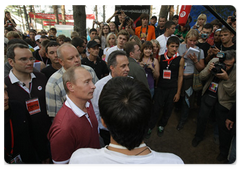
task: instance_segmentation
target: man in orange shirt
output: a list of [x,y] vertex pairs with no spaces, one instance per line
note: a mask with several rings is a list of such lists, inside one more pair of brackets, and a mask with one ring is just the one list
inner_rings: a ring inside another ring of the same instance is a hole
[[155,29],[152,25],[148,25],[149,21],[149,15],[144,13],[142,15],[141,13],[140,20],[142,24],[142,26],[136,27],[135,30],[135,35],[136,35],[141,39],[139,40],[146,41],[151,41],[152,39],[156,39],[155,33]]

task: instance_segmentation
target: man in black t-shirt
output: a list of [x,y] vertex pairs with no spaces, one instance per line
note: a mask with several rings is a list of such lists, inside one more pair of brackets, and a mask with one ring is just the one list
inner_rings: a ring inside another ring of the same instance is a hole
[[109,73],[106,63],[98,56],[99,52],[99,49],[100,45],[95,41],[89,41],[88,45],[87,43],[88,52],[91,54],[87,57],[82,59],[81,62],[84,66],[85,65],[89,66],[93,68],[98,78],[99,79],[100,79],[108,75]]

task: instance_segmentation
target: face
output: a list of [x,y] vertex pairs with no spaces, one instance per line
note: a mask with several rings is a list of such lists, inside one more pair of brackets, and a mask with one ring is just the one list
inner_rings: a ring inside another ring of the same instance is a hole
[[97,34],[97,32],[96,31],[92,31],[89,36],[90,36],[91,40],[93,40],[93,39]]
[[144,56],[149,57],[150,57],[150,56],[152,53],[152,48],[144,48],[143,51]]
[[212,31],[212,29],[209,29],[203,28],[201,32],[201,34],[207,34],[208,36],[209,37]]
[[33,64],[35,61],[35,59],[32,55],[32,53],[29,49],[25,48],[20,48],[18,47],[14,49],[15,56],[14,59],[8,59],[10,65],[13,67],[13,71],[16,72],[23,74],[29,74],[33,72]]
[[187,47],[189,48],[190,47],[194,48],[195,44],[196,46],[197,41],[197,37],[189,37],[191,38],[187,38]]
[[155,25],[157,20],[153,18],[154,19],[150,19],[150,23],[153,25]]
[[232,60],[226,60],[223,62],[226,66],[226,71],[230,70],[233,66],[235,61],[234,57]]
[[92,77],[90,73],[87,70],[83,69],[76,69],[75,72],[75,83],[70,83],[72,84],[73,94],[76,98],[87,101],[93,98],[93,93],[95,88],[96,88],[93,82],[92,81]]
[[142,18],[142,24],[143,26],[147,26],[148,24],[148,19],[144,18],[143,20]]
[[162,27],[163,27],[166,22],[165,18],[159,18],[159,26]]
[[72,46],[64,46],[64,48],[63,46],[61,50],[62,56],[64,58],[59,58],[59,62],[64,68],[66,70],[71,67],[74,66],[80,66],[81,64],[81,62],[79,54],[76,48]]
[[230,42],[232,42],[233,34],[232,34],[229,32],[220,32],[220,36],[221,38],[222,44],[226,44]]
[[125,44],[127,41],[127,37],[124,35],[119,35],[117,39],[118,46],[119,48],[123,48]]
[[175,32],[176,26],[177,25],[173,25],[168,29],[167,29],[169,33],[169,34],[173,34]]
[[214,42],[220,42],[221,40],[220,35],[220,31],[216,32],[215,31],[214,38]]
[[4,111],[6,111],[9,107],[8,103],[9,99],[8,92],[7,91],[7,87],[4,83]]
[[116,27],[114,23],[109,23],[110,31],[113,32],[114,32]]
[[203,26],[205,22],[205,20],[201,18],[199,19],[198,20],[198,25]]
[[58,55],[57,54],[57,50],[59,46],[51,46],[53,47],[48,47],[48,53],[46,53],[46,56],[50,59],[52,63],[59,64]]
[[31,32],[29,34],[30,39],[34,40],[35,42],[35,33]]
[[109,42],[108,40],[110,47],[111,47],[115,45],[116,45],[116,40],[114,35],[110,35],[112,36],[109,36]]
[[179,45],[175,43],[172,43],[167,46],[168,50],[168,56],[170,57],[174,55],[178,50]]
[[153,45],[153,53],[156,54],[157,53],[159,49],[156,43],[152,43]]
[[139,60],[140,58],[141,51],[138,45],[134,45],[134,49],[133,56],[134,59]]
[[99,47],[97,44],[97,46],[90,48],[88,48],[88,52],[89,52],[91,56],[98,57],[99,51]]
[[103,32],[104,34],[108,34],[109,32],[109,26],[105,25],[103,27]]
[[129,61],[127,57],[128,56],[123,55],[119,55],[116,57],[117,65],[115,67],[111,66],[110,67],[112,75],[112,77],[122,76],[126,77],[128,75],[129,69]]

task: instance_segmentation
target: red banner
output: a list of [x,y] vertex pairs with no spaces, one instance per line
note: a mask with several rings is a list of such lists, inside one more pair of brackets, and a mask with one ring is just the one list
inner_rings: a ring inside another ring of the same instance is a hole
[[[56,22],[54,21],[43,21],[43,25],[46,26],[55,26]],[[74,25],[74,22],[66,22],[66,25]],[[62,25],[62,22],[59,22],[59,25]]]
[[[29,16],[30,18],[34,18],[34,14],[35,16],[35,18],[38,19],[42,19],[55,20],[55,15],[53,14],[39,13],[35,13],[35,14],[31,12],[29,12]],[[86,14],[86,19],[93,19],[94,21],[95,17],[94,14]],[[65,15],[66,20],[73,20],[73,15]],[[59,20],[62,20],[62,16],[63,15],[59,14],[58,15]]]

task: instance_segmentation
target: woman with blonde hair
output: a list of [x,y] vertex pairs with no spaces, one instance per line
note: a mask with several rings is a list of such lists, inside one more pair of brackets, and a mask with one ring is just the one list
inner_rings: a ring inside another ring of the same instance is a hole
[[116,45],[117,43],[117,37],[114,32],[110,32],[107,36],[106,41],[107,47],[104,49],[102,59],[103,60],[105,61],[106,51],[107,53],[108,49]]
[[153,57],[157,59],[158,60],[159,60],[159,56],[158,53],[159,55],[160,46],[159,42],[155,39],[152,39],[151,41],[153,45]]
[[200,14],[197,19],[197,21],[193,27],[192,28],[192,29],[196,29],[198,32],[199,34],[203,28],[203,25],[207,23],[207,16],[204,14]]
[[[182,103],[183,101],[181,112],[181,116],[180,121],[177,127],[177,130],[181,130],[187,120],[190,108],[192,107],[194,99],[193,86],[193,77],[195,70],[195,69],[199,72],[204,69],[205,65],[204,64],[204,54],[203,50],[196,46],[197,41],[198,43],[199,34],[197,30],[195,29],[191,29],[187,34],[185,39],[185,43],[180,45],[178,49],[178,51],[179,55],[183,57],[185,61],[184,68],[183,77],[183,81],[181,95]],[[187,52],[190,47],[198,50],[199,52],[197,56],[194,54],[195,53],[186,55]]]

